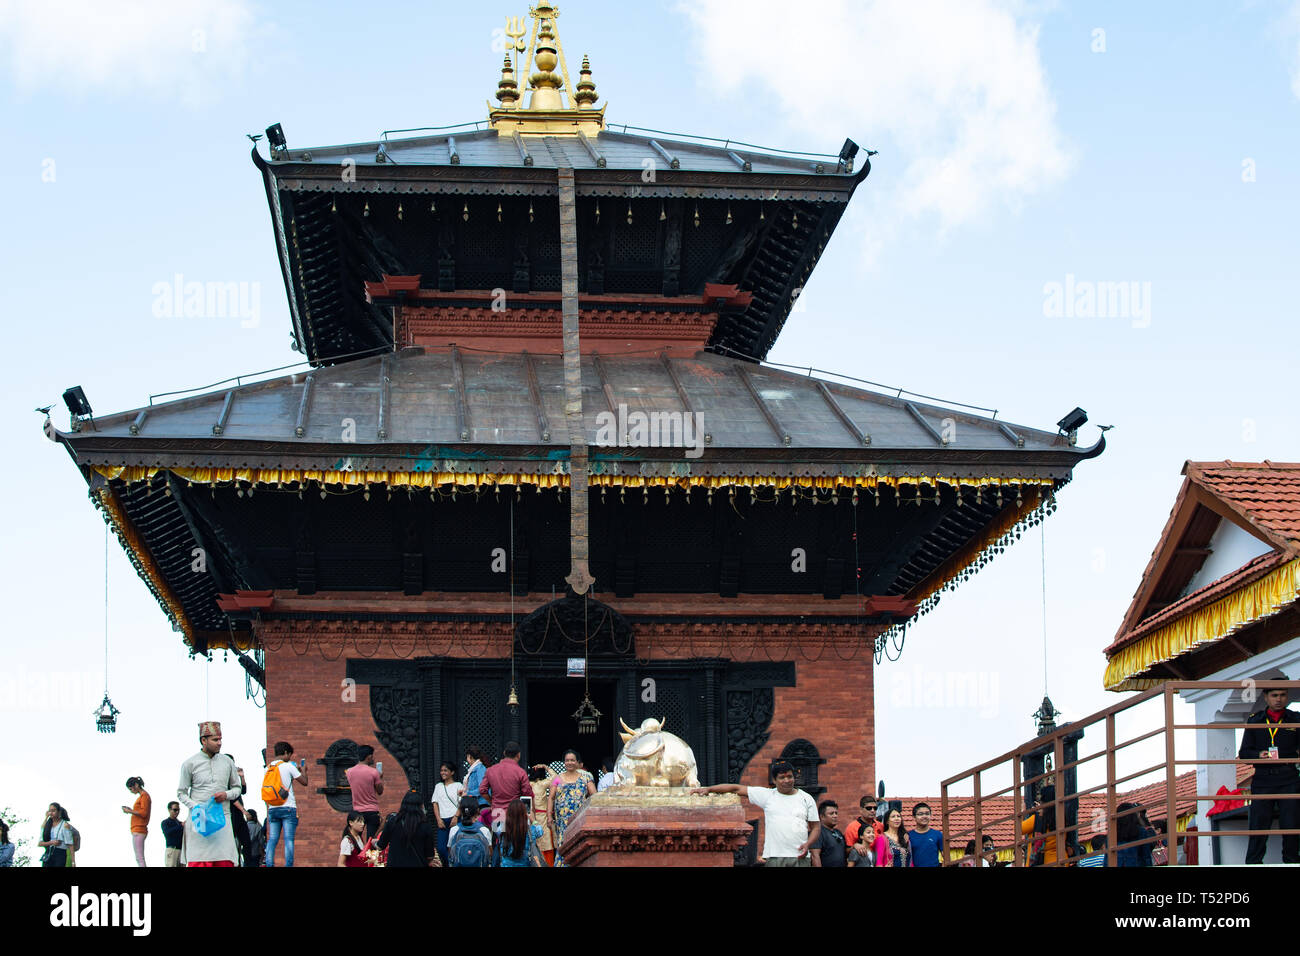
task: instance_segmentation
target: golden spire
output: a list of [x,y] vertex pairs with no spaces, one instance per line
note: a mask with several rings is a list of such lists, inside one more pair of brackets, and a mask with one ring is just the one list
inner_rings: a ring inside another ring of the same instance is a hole
[[596,87],[591,78],[592,73],[588,56],[584,54],[580,74],[580,79],[577,85],[574,97],[579,109],[592,109],[597,98]]
[[[524,18],[506,18],[507,53],[496,95],[501,106],[489,107],[489,123],[502,135],[525,134],[576,135],[580,132],[595,136],[604,128],[604,107],[596,108],[597,95],[588,57],[584,56],[577,86],[572,85],[556,23],[560,10],[547,0],[539,0],[530,10],[531,30],[526,29]],[[526,51],[524,62],[511,64],[511,52],[522,52]],[[520,90],[519,79],[527,76],[528,90]],[[530,34],[530,40],[526,46],[523,38]],[[519,103],[525,94],[527,103]]]
[[512,109],[516,108],[519,96],[510,57],[508,52],[504,59],[501,78],[498,84],[498,90],[495,97],[500,101],[502,109]]

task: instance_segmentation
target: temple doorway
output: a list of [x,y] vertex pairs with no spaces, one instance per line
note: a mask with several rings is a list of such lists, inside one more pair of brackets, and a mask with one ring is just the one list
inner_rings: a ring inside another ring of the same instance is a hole
[[616,680],[592,679],[589,686],[591,700],[602,714],[596,734],[579,734],[577,722],[572,716],[582,702],[583,685],[581,680],[571,678],[558,680],[530,679],[527,688],[526,760],[530,763],[550,763],[560,760],[565,749],[574,748],[580,753],[584,767],[598,779],[602,759],[613,760],[621,744],[616,734]]

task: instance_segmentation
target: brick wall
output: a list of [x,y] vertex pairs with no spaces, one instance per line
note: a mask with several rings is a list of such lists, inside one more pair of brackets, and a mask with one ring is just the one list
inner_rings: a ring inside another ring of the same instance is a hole
[[[267,747],[282,739],[293,743],[296,757],[306,759],[311,784],[297,794],[299,825],[296,837],[295,866],[334,865],[344,819],[316,790],[325,782],[325,768],[316,762],[332,742],[344,737],[376,747],[376,759],[384,762],[386,790],[380,799],[383,813],[396,809],[409,784],[397,761],[379,745],[370,711],[369,688],[363,683],[347,689],[356,701],[344,701],[346,658],[359,656],[351,641],[335,635],[322,636],[309,625],[295,624],[292,640],[282,637],[266,642]],[[869,641],[855,659],[843,662],[820,638],[807,637],[803,654],[790,643],[789,629],[772,636],[771,646],[748,645],[748,660],[789,659],[795,661],[797,687],[777,688],[769,741],[751,761],[742,781],[749,786],[767,786],[766,767],[790,741],[802,737],[813,742],[827,762],[819,768],[819,783],[827,789],[823,797],[837,800],[845,819],[849,819],[860,795],[872,791],[875,785],[873,684]],[[395,637],[393,645],[370,624],[363,653],[380,659],[413,652],[409,637]],[[508,655],[508,646],[484,638],[478,651],[494,657]],[[462,654],[463,642],[455,647],[420,646],[414,654]],[[661,660],[672,657],[664,646],[653,648],[651,656]],[[762,813],[749,806],[749,819]],[[259,785],[261,780],[250,775],[250,785]],[[284,860],[282,845],[276,862]]]

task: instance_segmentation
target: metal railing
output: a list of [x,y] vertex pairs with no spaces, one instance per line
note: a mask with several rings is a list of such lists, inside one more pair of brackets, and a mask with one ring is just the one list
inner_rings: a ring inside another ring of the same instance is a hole
[[[1161,833],[1116,845],[1115,837],[1121,786],[1164,769],[1165,793],[1164,801],[1139,805],[1124,815],[1150,809],[1163,809],[1169,843],[1168,864],[1177,865],[1179,797],[1175,787],[1180,767],[1214,765],[1299,764],[1300,758],[1180,759],[1175,751],[1175,730],[1237,730],[1261,725],[1235,722],[1179,724],[1174,721],[1174,696],[1183,690],[1242,690],[1242,681],[1170,681],[1079,720],[1054,729],[999,756],[944,780],[941,785],[941,829],[948,848],[974,840],[978,860],[987,828],[1015,820],[1013,844],[994,845],[998,851],[1013,848],[1013,865],[1029,865],[1029,850],[1037,840],[1054,841],[1057,860],[1039,865],[1054,866],[1074,865],[1086,853],[1068,854],[1083,823],[1066,824],[1066,804],[1073,799],[1105,790],[1107,831],[1106,864],[1115,867],[1117,852],[1162,841]],[[1053,802],[1055,825],[1052,830],[1022,834],[1022,822],[1047,808],[1024,806],[1024,788],[1052,779],[1056,784]],[[1164,699],[1162,725],[1122,741],[1117,740],[1116,716],[1158,698]],[[1164,735],[1165,758],[1161,762],[1117,777],[1116,757],[1123,749]],[[1104,726],[1105,744],[1102,749],[1066,763],[1065,739],[1096,725]],[[1062,785],[1066,772],[1104,757],[1105,782],[1067,793]],[[1051,770],[1022,779],[1022,758],[1040,752],[1050,746],[1053,757]],[[991,793],[984,793],[982,775],[1002,768],[1009,762],[1013,784]],[[984,815],[986,802],[1011,794],[1014,812],[987,820]],[[1300,835],[1300,829],[1230,830],[1232,837]],[[953,812],[974,807],[974,826],[955,831],[949,829]],[[1286,689],[1295,697],[1300,681],[1264,680],[1259,683],[1269,688]],[[949,797],[949,788],[969,780],[974,784],[972,797]],[[1200,804],[1223,800],[1223,794],[1195,794],[1180,801],[1194,800],[1192,814]],[[948,851],[943,855],[948,865],[959,865],[973,857]],[[1300,800],[1300,793],[1267,793],[1267,799]],[[1300,730],[1300,723],[1274,723],[1272,728]],[[1239,799],[1248,800],[1251,794],[1243,792]]]

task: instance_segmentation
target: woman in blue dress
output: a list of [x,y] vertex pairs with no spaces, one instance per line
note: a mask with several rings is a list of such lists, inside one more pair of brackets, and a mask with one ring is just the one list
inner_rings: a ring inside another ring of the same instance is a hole
[[555,867],[565,866],[560,852],[564,838],[565,829],[590,796],[596,792],[596,787],[591,778],[580,773],[581,758],[576,750],[571,749],[564,752],[564,772],[558,774],[550,781],[552,838],[555,854]]

